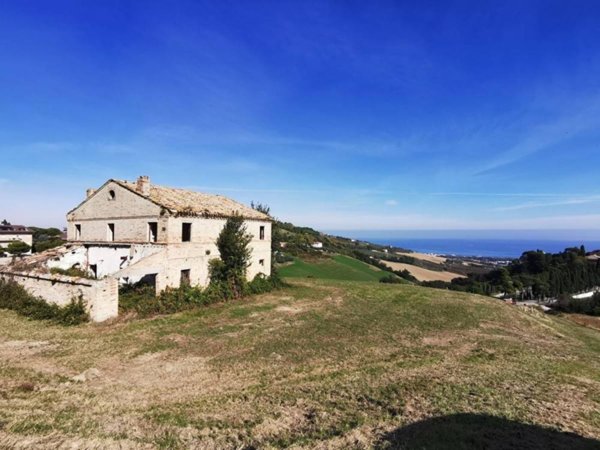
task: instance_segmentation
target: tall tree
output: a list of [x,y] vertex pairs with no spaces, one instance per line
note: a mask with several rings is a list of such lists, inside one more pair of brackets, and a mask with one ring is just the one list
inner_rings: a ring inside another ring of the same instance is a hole
[[249,265],[249,261],[251,254],[251,250],[248,246],[252,238],[247,231],[246,226],[242,217],[237,215],[227,219],[224,227],[220,233],[216,242],[220,255],[220,261],[212,262],[211,267],[211,282],[219,282],[226,283],[234,297],[241,297],[243,293],[243,287],[246,281],[246,270]]

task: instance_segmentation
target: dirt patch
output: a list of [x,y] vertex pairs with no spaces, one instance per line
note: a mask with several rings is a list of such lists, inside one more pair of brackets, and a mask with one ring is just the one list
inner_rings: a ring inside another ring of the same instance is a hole
[[305,427],[310,420],[312,413],[299,407],[285,407],[280,410],[277,418],[268,418],[259,424],[254,429],[254,436],[260,441],[275,438],[291,432],[298,431]]
[[422,339],[422,343],[425,345],[438,346],[445,347],[450,345],[455,342],[455,338],[451,336],[443,335],[439,335],[435,336],[427,336]]
[[25,357],[32,356],[56,348],[57,344],[52,343],[48,341],[35,341],[15,340],[13,341],[7,341],[0,344],[0,355],[2,359],[21,359]]
[[598,317],[576,314],[565,314],[564,317],[573,322],[586,327],[595,329],[600,331],[600,317]]
[[297,314],[303,311],[302,310],[302,309],[295,307],[284,306],[280,306],[274,309],[277,310],[275,311],[291,314]]

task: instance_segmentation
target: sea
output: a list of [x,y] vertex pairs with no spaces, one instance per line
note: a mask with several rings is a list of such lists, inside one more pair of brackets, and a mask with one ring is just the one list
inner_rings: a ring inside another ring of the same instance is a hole
[[382,245],[388,245],[412,250],[416,252],[444,255],[469,256],[501,258],[518,258],[523,252],[531,250],[540,250],[550,253],[558,253],[569,247],[578,247],[583,244],[588,251],[600,249],[600,241],[550,240],[530,240],[496,239],[418,238],[387,238],[362,236],[357,239]]

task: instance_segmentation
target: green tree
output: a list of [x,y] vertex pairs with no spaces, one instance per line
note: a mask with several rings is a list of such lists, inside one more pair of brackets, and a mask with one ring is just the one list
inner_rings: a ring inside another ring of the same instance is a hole
[[268,205],[257,202],[251,201],[251,208],[268,216],[270,216],[270,208]]
[[227,288],[236,299],[243,295],[243,289],[246,282],[246,270],[249,265],[249,260],[251,255],[251,251],[248,247],[251,240],[251,235],[247,233],[243,218],[237,215],[227,219],[224,227],[219,235],[216,242],[220,255],[220,261],[212,261],[210,266],[211,280],[212,283],[225,283]]
[[16,256],[20,256],[30,251],[31,247],[23,241],[18,240],[16,241],[10,242],[7,248],[7,250],[11,255]]

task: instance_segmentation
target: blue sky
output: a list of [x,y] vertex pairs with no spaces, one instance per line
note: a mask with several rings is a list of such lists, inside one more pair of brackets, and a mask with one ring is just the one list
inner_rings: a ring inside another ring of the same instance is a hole
[[0,215],[14,222],[43,225],[63,225],[65,212],[83,199],[85,187],[98,186],[109,178],[133,179],[145,173],[156,183],[224,194],[245,202],[255,200],[268,203],[277,217],[326,230],[455,229],[600,229],[600,3],[595,1],[549,1],[291,2],[109,1],[55,1],[2,2],[0,16]]

